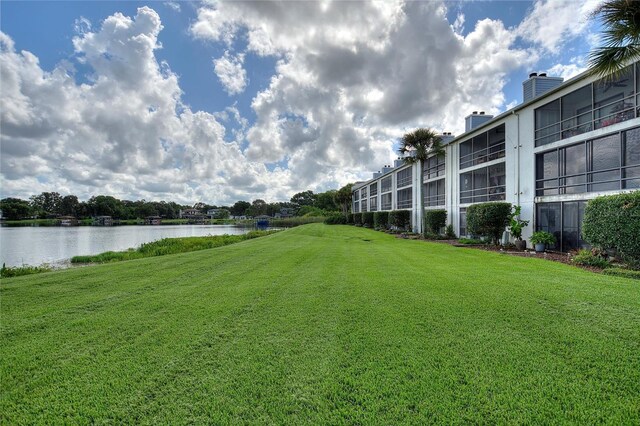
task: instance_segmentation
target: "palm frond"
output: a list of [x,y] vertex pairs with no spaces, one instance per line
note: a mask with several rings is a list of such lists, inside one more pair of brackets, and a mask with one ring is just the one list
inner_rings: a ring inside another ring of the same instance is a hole
[[404,162],[409,164],[425,160],[432,155],[444,156],[445,151],[440,137],[436,132],[431,129],[425,128],[420,128],[402,136],[400,143],[400,147],[397,152],[404,157]]

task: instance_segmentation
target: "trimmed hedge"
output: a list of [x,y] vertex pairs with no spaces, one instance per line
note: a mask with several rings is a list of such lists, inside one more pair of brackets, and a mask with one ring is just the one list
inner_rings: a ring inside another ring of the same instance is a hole
[[389,213],[389,224],[401,230],[406,230],[410,226],[411,218],[411,212],[408,210],[394,210]]
[[425,233],[439,234],[441,229],[446,226],[447,211],[443,209],[439,209],[435,210],[425,210],[425,218],[426,226]]
[[582,230],[583,238],[593,246],[599,247],[608,250],[614,249],[624,262],[635,268],[640,268],[640,191],[635,191],[631,193],[598,197],[589,201],[585,209]]
[[488,237],[495,243],[499,241],[506,227],[509,223],[511,214],[512,207],[510,203],[502,202],[488,202],[469,206],[466,211],[467,217],[467,227],[469,234],[474,235]]
[[372,228],[374,223],[374,212],[363,212],[362,215],[362,224],[365,228],[366,227]]
[[377,229],[387,229],[389,224],[389,212],[385,211],[378,211],[380,212],[375,212],[374,217],[374,227]]
[[351,213],[347,213],[346,218],[346,224],[353,224],[354,222],[353,218],[353,214]]
[[346,224],[347,222],[347,218],[342,214],[335,214],[328,216],[324,221],[324,223],[329,225]]
[[353,224],[357,226],[361,226],[362,224],[362,213],[354,213],[353,216]]
[[640,271],[636,270],[625,269],[619,268],[611,268],[603,270],[603,274],[605,275],[622,277],[627,278],[640,280]]

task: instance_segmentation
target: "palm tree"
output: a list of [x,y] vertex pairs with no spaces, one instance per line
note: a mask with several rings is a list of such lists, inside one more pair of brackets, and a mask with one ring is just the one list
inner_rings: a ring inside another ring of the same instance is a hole
[[634,0],[607,0],[592,13],[594,17],[600,16],[605,29],[602,36],[603,45],[593,50],[588,57],[592,75],[603,76],[616,76],[630,63],[640,59],[640,1]]
[[[401,139],[401,144],[398,152],[403,158],[405,164],[418,164],[420,174],[419,185],[423,186],[424,176],[424,165],[426,160],[433,155],[440,156],[445,156],[445,151],[441,138],[437,133],[431,129],[425,128],[420,128],[404,135]],[[420,207],[421,225],[418,231],[421,232],[424,230],[424,197],[420,191],[419,203]]]

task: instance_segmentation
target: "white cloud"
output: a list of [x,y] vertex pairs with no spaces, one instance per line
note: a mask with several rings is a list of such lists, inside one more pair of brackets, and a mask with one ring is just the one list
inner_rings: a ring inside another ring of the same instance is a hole
[[181,8],[180,4],[174,1],[169,1],[162,3],[166,6],[177,12],[181,12]]
[[233,56],[229,54],[229,51],[225,51],[224,56],[213,60],[214,70],[225,90],[230,95],[235,95],[243,92],[247,84],[247,78],[245,69],[243,68],[244,56],[243,54]]
[[[153,52],[159,48],[157,37],[162,27],[159,16],[151,8],[141,7],[134,19],[117,13],[107,18],[95,32],[85,32],[72,39],[76,52],[94,72],[90,83],[78,84],[63,66],[45,72],[34,55],[25,51],[17,52],[10,37],[0,32],[0,74],[3,84],[0,100],[2,192],[4,196],[26,196],[43,190],[75,193],[85,199],[98,192],[126,198],[169,199],[186,202],[201,200],[220,203],[246,198],[286,199],[298,187],[292,187],[290,171],[282,170],[268,171],[264,164],[248,162],[237,142],[225,142],[225,128],[216,116],[202,111],[194,112],[181,103],[181,92],[177,77],[166,64],[158,63]],[[243,121],[232,107],[227,113],[235,120]]]
[[564,44],[587,31],[590,26],[589,16],[600,2],[600,0],[589,0],[578,2],[571,0],[537,0],[534,4],[532,10],[518,27],[517,32],[519,36],[542,47],[547,51],[556,54],[560,53],[560,49]]
[[506,105],[502,91],[508,73],[536,61],[535,52],[514,47],[516,35],[499,21],[483,20],[465,38],[458,33],[465,21],[461,14],[453,28],[446,18],[446,10],[440,2],[390,2],[216,2],[198,9],[198,19],[191,27],[193,37],[227,43],[247,34],[247,54],[273,55],[279,58],[270,86],[254,96],[252,105],[257,117],[247,131],[247,156],[254,161],[276,162],[287,161],[291,171],[305,186],[324,180],[329,176],[341,176],[343,170],[365,178],[368,171],[392,160],[394,139],[417,126],[432,126],[439,130],[460,131],[463,126],[463,117],[473,109],[497,112]]

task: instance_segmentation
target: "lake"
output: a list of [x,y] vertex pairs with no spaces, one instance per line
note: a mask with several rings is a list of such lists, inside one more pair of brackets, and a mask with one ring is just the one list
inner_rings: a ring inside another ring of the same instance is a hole
[[72,257],[78,255],[91,255],[109,251],[119,251],[137,247],[144,243],[166,238],[231,234],[244,234],[252,228],[244,228],[231,225],[174,225],[144,226],[132,225],[130,226],[113,226],[109,227],[91,226],[63,227],[0,227],[0,266],[3,262],[8,266],[35,265],[46,263],[57,265],[63,264]]

